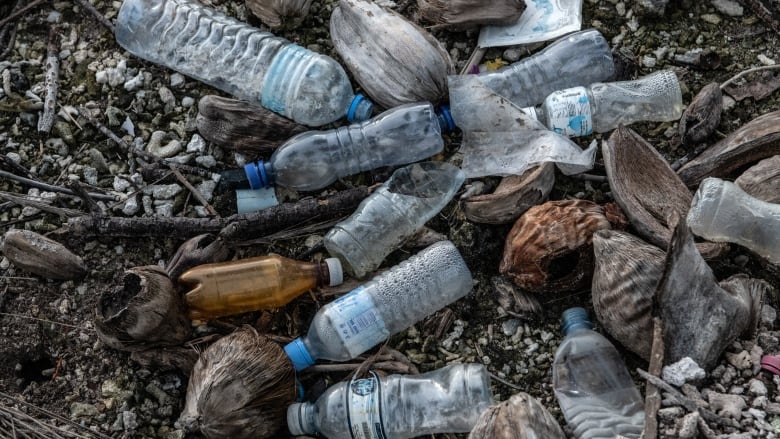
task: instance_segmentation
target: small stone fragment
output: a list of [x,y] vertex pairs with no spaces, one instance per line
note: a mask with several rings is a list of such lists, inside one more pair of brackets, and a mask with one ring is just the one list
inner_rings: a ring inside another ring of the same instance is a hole
[[698,412],[695,411],[686,415],[682,418],[678,432],[678,439],[691,439],[695,438],[698,432],[697,424],[698,426],[699,417],[700,417]]
[[767,395],[768,391],[766,386],[763,382],[759,380],[754,378],[749,381],[748,386],[748,392],[753,395],[758,396],[763,396]]
[[744,12],[743,8],[738,2],[731,0],[711,0],[712,5],[721,13],[728,16],[737,17],[743,16]]
[[702,379],[706,376],[706,372],[693,360],[689,357],[685,357],[677,362],[663,368],[662,375],[664,381],[676,386],[681,386],[687,382],[695,380]]
[[708,394],[708,399],[710,404],[710,408],[715,411],[721,416],[733,418],[737,420],[741,419],[742,415],[742,410],[748,406],[742,396],[737,395],[723,394],[711,391]]
[[751,368],[752,364],[750,358],[750,354],[745,350],[738,353],[734,353],[726,352],[725,356],[729,364],[730,364],[739,370],[743,370]]

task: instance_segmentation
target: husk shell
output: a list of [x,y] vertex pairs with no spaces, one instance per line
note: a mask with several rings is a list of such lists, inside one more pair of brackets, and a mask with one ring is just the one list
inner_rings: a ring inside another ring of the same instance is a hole
[[87,269],[82,259],[74,254],[63,245],[30,230],[10,229],[3,235],[2,252],[9,261],[16,266],[39,276],[51,279],[62,280],[69,280],[78,279],[86,275]]
[[771,203],[780,204],[780,155],[776,155],[761,161],[747,170],[734,181],[739,187],[747,193],[756,198]]
[[440,27],[453,30],[470,28],[485,25],[510,25],[516,23],[526,8],[525,0],[417,0],[420,15],[427,21],[434,23],[434,28]]
[[722,104],[722,92],[718,83],[711,83],[702,88],[685,110],[681,118],[679,126],[680,133],[684,143],[688,144],[692,144],[701,142],[714,133],[721,120]]
[[566,437],[558,423],[548,410],[537,400],[526,393],[521,392],[514,395],[508,400],[496,405],[492,406],[481,414],[470,434],[468,439],[562,439]]
[[283,27],[293,27],[298,26],[309,13],[312,0],[246,0],[246,7],[265,24],[272,28]]

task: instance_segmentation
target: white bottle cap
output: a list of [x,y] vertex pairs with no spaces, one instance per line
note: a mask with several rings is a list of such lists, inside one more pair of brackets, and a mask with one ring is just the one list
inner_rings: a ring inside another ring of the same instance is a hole
[[326,258],[325,261],[328,267],[329,273],[329,277],[330,281],[329,286],[333,286],[340,285],[343,281],[343,271],[341,263],[338,258]]

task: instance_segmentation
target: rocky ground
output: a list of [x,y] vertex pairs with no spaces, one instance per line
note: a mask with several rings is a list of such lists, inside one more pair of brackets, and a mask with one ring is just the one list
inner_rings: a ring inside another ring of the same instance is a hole
[[[59,185],[74,179],[113,194],[142,193],[125,203],[98,202],[115,216],[199,216],[207,213],[180,182],[143,180],[124,152],[73,110],[82,105],[123,139],[157,154],[162,146],[178,149],[173,155],[183,163],[214,171],[236,166],[234,155],[203,140],[195,126],[198,98],[218,92],[183,76],[135,58],[123,50],[93,16],[72,1],[54,1],[35,8],[17,19],[15,45],[0,60],[5,89],[0,95],[0,164],[14,163],[29,170],[39,181]],[[140,366],[126,353],[108,348],[98,340],[93,323],[94,307],[101,292],[113,287],[125,268],[166,262],[182,242],[178,239],[87,238],[72,235],[55,235],[84,260],[90,271],[85,280],[57,282],[30,275],[3,258],[0,268],[0,407],[12,407],[86,437],[185,437],[175,423],[182,408],[188,377],[179,371]],[[544,310],[539,316],[511,315],[499,306],[490,280],[496,274],[508,227],[471,224],[453,203],[428,225],[452,239],[464,254],[477,282],[474,292],[445,311],[393,338],[389,345],[405,354],[423,372],[454,362],[482,362],[491,370],[496,398],[502,401],[521,389],[538,398],[561,421],[561,415],[551,391],[550,366],[560,338],[559,313],[571,305],[590,306],[589,291],[541,298]],[[668,67],[679,74],[685,104],[707,83],[724,81],[745,69],[780,62],[779,37],[749,10],[729,0],[671,2],[662,18],[642,14],[633,1],[585,0],[583,27],[597,27],[612,45],[636,61],[637,76]],[[712,437],[774,437],[780,433],[780,378],[758,371],[759,357],[780,352],[776,319],[777,295],[767,298],[757,339],[734,342],[712,374],[680,389],[689,398],[730,420],[722,424],[710,423]],[[56,23],[62,38],[58,103],[62,110],[49,137],[37,133],[38,112],[23,106],[8,93],[42,98],[48,29]],[[281,337],[301,333],[315,305],[307,296],[299,304],[269,313],[253,313],[198,329],[198,335],[229,333],[235,326],[246,323],[269,328]],[[304,46],[333,55],[327,24],[334,1],[314,0],[310,15],[299,28],[279,33]],[[326,230],[256,240],[254,245],[236,248],[237,257],[276,253],[291,257],[308,256]],[[0,204],[1,229],[26,228],[46,234],[60,227],[64,219],[37,208],[7,202]],[[780,95],[776,92],[763,99],[724,100],[724,114],[717,132],[722,136],[762,114],[778,109]],[[680,144],[677,123],[640,123],[633,127],[672,161],[686,154],[690,148]],[[659,412],[661,437],[696,437],[697,415],[668,400]],[[611,200],[608,184],[568,178],[558,175],[551,199],[583,198],[601,202]],[[0,190],[37,197],[49,205],[88,212],[79,200],[0,178]],[[477,32],[434,31],[460,69],[475,48]],[[720,278],[738,272],[766,276],[752,256],[736,247],[714,267]],[[233,197],[213,193],[214,181],[198,176],[186,176],[223,217],[235,212]],[[698,48],[718,53],[720,63],[709,70],[679,63],[678,57]],[[211,0],[211,6],[261,27],[240,1]],[[524,52],[522,48],[489,49],[484,60],[516,61]],[[304,383],[316,392],[346,375],[308,375]],[[92,0],[92,4],[109,20],[115,19],[121,1]],[[387,176],[379,171],[336,183],[337,189]],[[402,0],[393,6],[409,18],[416,19],[416,5]],[[629,368],[647,368],[646,362],[623,350]],[[391,256],[391,262],[406,258],[415,249],[404,249]],[[438,335],[436,325],[450,317],[452,322]],[[447,149],[449,155],[457,149],[458,137],[453,136]],[[14,437],[10,430],[0,429],[0,437]],[[777,287],[778,278],[766,278]]]

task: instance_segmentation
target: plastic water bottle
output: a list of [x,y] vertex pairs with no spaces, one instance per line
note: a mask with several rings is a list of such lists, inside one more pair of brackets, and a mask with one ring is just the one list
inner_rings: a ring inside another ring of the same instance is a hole
[[332,122],[346,115],[352,120],[365,120],[370,117],[372,104],[360,95],[355,96],[345,71],[334,59],[311,51],[213,10],[187,0],[124,0],[117,18],[115,34],[118,43],[135,56],[166,66],[247,101],[256,103],[305,125],[318,126]]
[[463,433],[471,431],[480,416],[493,402],[488,370],[482,364],[457,364],[415,376],[393,375],[379,378],[372,370],[370,378],[342,382],[329,388],[313,403],[296,403],[288,407],[287,416],[288,428],[293,435],[314,435],[318,433],[330,439],[358,438],[365,439],[403,439],[440,433]]
[[557,90],[577,86],[584,86],[592,83],[611,79],[616,72],[610,48],[603,36],[597,30],[591,29],[570,34],[557,40],[536,54],[494,71],[479,73],[477,77],[490,88],[516,105],[522,107],[537,105],[548,95]]
[[301,191],[311,191],[324,188],[339,178],[380,167],[406,164],[422,160],[440,152],[444,148],[441,132],[455,128],[446,106],[438,116],[432,104],[424,102],[403,105],[387,111],[367,121],[326,131],[309,131],[294,136],[278,148],[268,160],[247,164],[242,175],[236,176],[236,169],[223,173],[230,186],[238,188],[250,187],[257,190],[274,184]]
[[378,267],[387,255],[399,247],[421,227],[441,210],[450,201],[465,179],[465,174],[456,166],[442,162],[424,162],[406,166],[395,171],[387,181],[360,204],[351,216],[335,225],[324,237],[324,244],[330,255],[337,257],[344,263],[345,268],[352,276],[361,278]]
[[363,285],[321,308],[314,317],[306,336],[298,338],[284,347],[296,370],[302,370],[314,364],[316,359],[343,361],[354,358],[393,335],[401,331],[430,314],[466,295],[473,286],[472,276],[457,248],[449,241],[442,241],[433,244],[407,260],[382,273]]
[[586,87],[576,87],[554,92],[547,97],[540,107],[529,107],[524,109],[526,113],[536,118],[556,133],[571,137],[587,136],[594,132],[601,133],[617,128],[621,124],[626,125],[640,121],[655,121],[660,122],[680,119],[683,110],[680,86],[676,75],[671,71],[660,71],[636,80],[607,83],[596,83]]
[[270,255],[225,262],[200,265],[188,270],[179,277],[179,282],[191,288],[185,295],[189,318],[195,320],[202,320],[264,309],[277,308],[285,305],[303,293],[315,287],[328,285],[332,286],[342,284],[343,276],[340,260],[331,258],[319,263],[299,261],[276,255]]
[[703,180],[693,198],[691,207],[687,216],[687,224],[695,234],[711,241],[736,243],[749,249],[773,263],[780,265],[780,204],[766,202],[751,196],[734,183],[715,178],[707,178]]
[[564,311],[562,324],[565,337],[556,352],[553,367],[553,382],[554,392],[566,420],[577,439],[612,439],[619,435],[628,438],[639,438],[644,426],[644,402],[625,365],[614,346],[603,336],[593,331],[586,310],[582,308],[571,308]]

